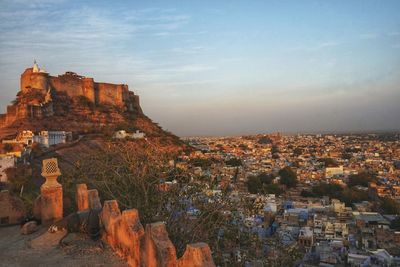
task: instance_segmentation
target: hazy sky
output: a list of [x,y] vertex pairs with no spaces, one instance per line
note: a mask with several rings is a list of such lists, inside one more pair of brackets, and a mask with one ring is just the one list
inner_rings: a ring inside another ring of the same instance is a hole
[[228,135],[280,131],[286,132],[383,130],[400,128],[400,1],[379,0],[310,1],[114,1],[0,0],[0,109],[2,113],[18,91],[20,74],[37,59],[39,65],[55,76],[70,70],[103,82],[125,83],[140,96],[144,112],[163,127],[179,135]]

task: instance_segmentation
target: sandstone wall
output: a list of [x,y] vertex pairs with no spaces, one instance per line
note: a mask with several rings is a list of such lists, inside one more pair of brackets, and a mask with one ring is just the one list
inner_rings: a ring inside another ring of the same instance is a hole
[[93,78],[83,77],[70,72],[57,76],[59,77],[50,76],[46,73],[33,73],[32,68],[28,68],[21,76],[21,91],[25,91],[29,88],[33,88],[47,90],[50,85],[55,91],[66,92],[70,97],[85,96],[96,104],[105,103],[120,105],[122,105],[129,100],[129,93],[128,86],[123,84],[99,83],[94,82]]
[[83,84],[82,79],[78,76],[66,74],[55,77],[50,76],[50,85],[57,91],[66,92],[70,97],[74,97],[82,95],[84,95]]
[[1,126],[6,125],[7,115],[8,114],[0,114],[0,127],[3,127]]
[[[138,210],[134,209],[120,211],[116,200],[105,201],[99,216],[102,232],[102,237],[118,255],[125,259],[130,266],[153,267],[215,267],[209,246],[205,243],[188,244],[184,255],[178,260],[176,256],[176,250],[169,237],[164,223],[160,222],[149,224],[144,228],[140,221]],[[89,207],[97,207],[100,201],[96,190],[87,190],[86,185],[77,185],[77,191],[78,209],[87,204],[81,204],[88,202]],[[83,199],[87,196],[87,200]]]
[[98,83],[96,83],[96,87],[98,91],[98,103],[106,103],[118,105],[123,105],[126,98],[123,97],[128,93],[123,90],[127,90],[125,85],[120,84]]
[[7,111],[6,122],[7,124],[13,122],[17,117],[17,106],[14,106],[10,105],[8,106],[7,107]]
[[95,90],[95,86],[93,78],[83,78],[82,82],[83,90],[84,95],[91,101],[94,103],[97,103],[98,101],[96,97]]
[[25,72],[21,75],[20,86],[21,91],[25,92],[28,88],[32,88],[36,89],[47,90],[48,88],[48,83],[49,77],[47,73],[34,73],[32,72],[32,68],[29,68],[24,71]]

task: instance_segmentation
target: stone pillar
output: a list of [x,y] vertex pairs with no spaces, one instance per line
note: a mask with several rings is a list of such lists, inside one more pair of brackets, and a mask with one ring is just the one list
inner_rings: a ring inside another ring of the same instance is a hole
[[116,235],[115,234],[116,231],[115,226],[117,221],[122,219],[121,218],[121,213],[118,206],[118,202],[115,200],[106,200],[108,201],[104,201],[104,203],[102,211],[100,214],[101,225],[102,225],[105,231],[104,233],[104,237],[103,237],[113,249],[116,249],[117,245]]
[[95,210],[101,210],[102,208],[101,202],[99,197],[98,192],[96,189],[90,189],[92,190],[88,190],[88,204],[90,209]]
[[76,189],[76,196],[77,210],[79,211],[83,211],[89,209],[89,200],[87,186],[86,184],[77,184]]
[[42,167],[42,175],[46,180],[44,184],[40,187],[41,193],[41,219],[43,224],[49,224],[54,222],[63,218],[63,198],[62,185],[57,182],[57,178],[61,175],[61,173],[58,167],[58,163],[56,158],[49,159],[43,160]]
[[127,261],[128,265],[134,267],[140,267],[140,241],[144,234],[144,229],[140,222],[139,215],[138,211],[136,209],[124,210],[121,215],[121,219],[116,222],[115,227],[115,234],[117,247],[116,252],[119,256],[124,257]]
[[175,267],[177,263],[176,250],[173,244],[169,238],[164,222],[155,222],[157,223],[148,224],[146,225],[144,238],[142,240],[142,246],[141,250],[142,256],[141,262],[147,267]]
[[183,256],[178,260],[177,267],[215,267],[215,265],[212,258],[211,251],[209,247],[206,243],[203,243],[199,242],[201,243],[188,244],[185,251]]

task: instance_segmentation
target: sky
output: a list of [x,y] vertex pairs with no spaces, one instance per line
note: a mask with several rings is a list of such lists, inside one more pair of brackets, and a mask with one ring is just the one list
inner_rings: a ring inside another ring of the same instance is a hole
[[69,70],[93,78],[98,82],[127,83],[130,89],[140,96],[142,108],[147,115],[164,128],[180,136],[221,135],[233,135],[278,132],[346,132],[400,130],[400,1],[391,0],[281,1],[124,1],[0,0],[0,113],[5,112],[7,104],[14,99],[19,87],[20,74],[37,59],[40,67],[55,76]]

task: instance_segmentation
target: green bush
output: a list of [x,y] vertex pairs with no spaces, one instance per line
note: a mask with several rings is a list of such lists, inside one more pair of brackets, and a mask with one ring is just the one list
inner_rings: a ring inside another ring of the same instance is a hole
[[382,211],[382,213],[387,214],[400,214],[400,204],[395,200],[388,198],[383,198],[380,207]]
[[351,175],[350,175],[348,179],[348,183],[347,183],[349,187],[352,187],[360,185],[361,186],[368,187],[370,181],[371,182],[376,180],[376,178],[370,173],[364,172],[360,172],[362,173]]
[[252,194],[260,193],[261,188],[262,190],[262,185],[263,185],[261,181],[258,176],[250,176],[247,181],[246,183],[248,191]]
[[280,183],[285,185],[290,188],[293,187],[295,187],[297,184],[297,176],[295,172],[289,167],[287,167],[289,166],[285,167],[279,171],[279,174],[281,178],[280,181]]
[[241,159],[236,158],[232,158],[230,159],[225,162],[226,164],[226,165],[234,167],[241,166],[242,166],[243,163],[242,163]]

